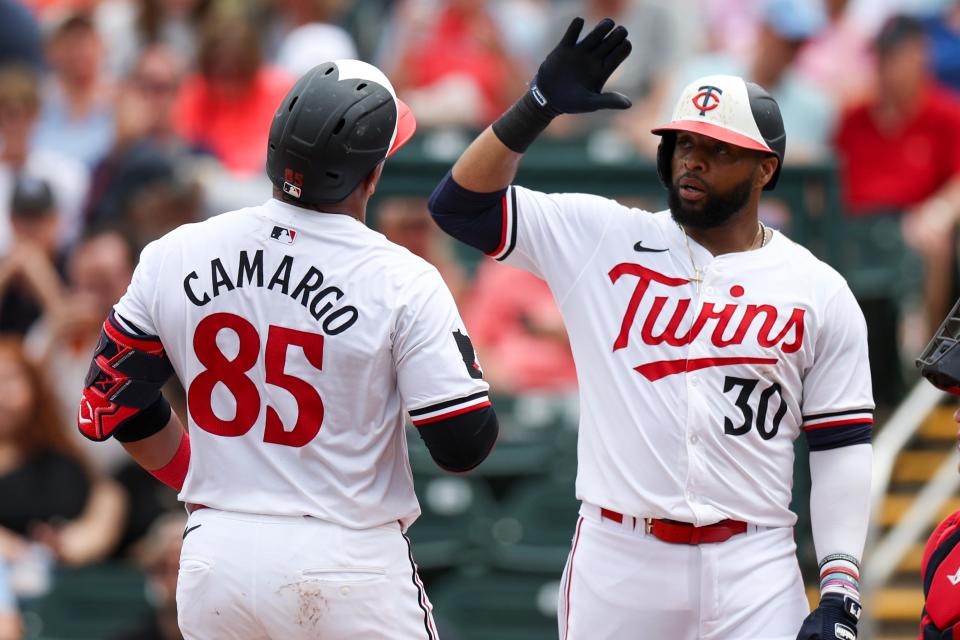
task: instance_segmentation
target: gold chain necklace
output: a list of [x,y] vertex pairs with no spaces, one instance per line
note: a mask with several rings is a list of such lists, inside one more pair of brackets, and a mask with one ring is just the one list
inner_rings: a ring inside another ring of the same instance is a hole
[[[704,269],[698,266],[694,260],[685,229],[678,223],[684,238],[686,250],[692,267],[694,271],[694,277],[685,279],[692,283],[697,283],[697,292],[699,295],[700,289],[700,284],[703,280]],[[765,244],[766,240],[766,229],[762,222],[758,222],[758,235],[760,242],[758,248],[762,248]],[[756,242],[756,237],[751,245],[751,248]]]

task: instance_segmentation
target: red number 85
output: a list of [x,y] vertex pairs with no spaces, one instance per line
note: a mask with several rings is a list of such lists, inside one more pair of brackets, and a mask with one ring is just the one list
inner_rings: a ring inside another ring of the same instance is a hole
[[[197,326],[192,343],[196,356],[205,369],[192,380],[187,391],[188,409],[196,425],[211,434],[228,437],[243,436],[250,430],[260,415],[262,401],[259,389],[246,374],[257,364],[260,352],[261,340],[256,329],[250,322],[235,314],[216,313],[204,318]],[[289,345],[300,346],[308,362],[318,370],[322,370],[324,336],[272,325],[268,329],[264,361],[267,384],[286,389],[295,399],[299,411],[294,429],[286,431],[276,410],[268,404],[263,442],[296,447],[303,447],[319,433],[324,415],[323,403],[316,389],[304,380],[284,372]],[[232,420],[223,420],[214,413],[212,405],[213,388],[221,382],[236,399],[236,413]],[[234,359],[228,359],[217,345],[216,338],[222,330],[232,330],[240,341],[238,351]]]

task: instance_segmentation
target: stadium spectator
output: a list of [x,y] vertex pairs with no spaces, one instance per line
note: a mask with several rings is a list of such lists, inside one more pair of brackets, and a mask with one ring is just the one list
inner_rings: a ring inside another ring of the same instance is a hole
[[44,85],[40,116],[34,134],[34,144],[41,148],[56,150],[81,162],[91,169],[109,149],[113,138],[114,122],[112,107],[112,86],[103,72],[103,44],[89,13],[81,12],[69,15],[53,27],[47,43],[47,59],[53,72],[48,82]]
[[841,120],[836,140],[846,213],[852,217],[895,213],[902,216],[903,235],[907,243],[921,254],[925,262],[924,304],[928,325],[934,330],[946,312],[953,292],[957,221],[960,217],[960,101],[933,78],[929,70],[927,44],[921,22],[906,16],[894,16],[885,25],[875,40],[878,82],[875,97],[848,111]]
[[[191,167],[192,150],[177,136],[174,118],[174,104],[183,76],[183,62],[171,49],[164,45],[151,45],[144,50],[129,76],[118,89],[116,104],[116,134],[113,147],[94,170],[85,213],[86,224],[94,226],[116,225],[124,223],[132,202],[143,188],[174,182],[176,171],[188,172]],[[171,211],[171,215],[178,218],[177,212]]]
[[100,560],[109,553],[118,538],[126,506],[122,493],[115,484],[92,472],[86,465],[72,438],[66,435],[39,369],[27,359],[19,339],[6,336],[0,340],[0,553],[11,565],[11,572],[17,572],[17,563],[28,557],[32,544],[39,543],[50,549],[59,561],[72,566],[83,565]]
[[512,103],[512,98],[526,80],[527,70],[509,55],[498,27],[485,0],[439,0],[437,4],[426,0],[403,0],[397,3],[394,14],[394,48],[385,52],[382,63],[397,92],[405,96],[405,100],[417,115],[418,123],[426,127],[458,125],[478,128],[489,124]]
[[799,53],[796,64],[798,73],[806,80],[833,97],[841,109],[863,100],[872,88],[875,80],[875,66],[870,35],[848,10],[849,0],[824,0],[828,21],[827,26],[809,40]]
[[341,0],[273,0],[266,6],[272,15],[277,16],[276,25],[269,36],[276,44],[268,43],[267,48],[274,63],[296,79],[318,64],[331,60],[357,58],[357,50],[352,36],[338,24],[338,17],[345,3]]
[[62,263],[58,248],[58,231],[59,221],[51,190],[47,182],[41,179],[23,175],[18,178],[13,190],[11,213],[15,242],[12,249],[0,261],[0,333],[14,333],[23,335],[40,316],[43,309],[55,306],[63,298]]
[[[44,315],[28,334],[27,345],[31,356],[41,364],[42,371],[47,372],[49,385],[54,393],[54,407],[62,421],[75,422],[77,410],[76,401],[77,389],[82,388],[92,353],[99,338],[103,320],[126,289],[132,276],[135,257],[130,243],[115,230],[92,231],[80,242],[67,261],[68,288],[59,305],[45,309]],[[91,446],[72,428],[70,437],[75,446],[83,447],[96,469],[109,474],[128,459],[119,444]]]
[[246,176],[263,174],[269,125],[277,106],[294,82],[286,72],[263,64],[257,34],[248,20],[238,14],[208,19],[202,33],[198,57],[199,72],[186,79],[180,91],[174,113],[178,132],[188,144],[211,151],[230,172]]
[[[746,62],[732,55],[714,51],[702,55],[689,62],[674,77],[675,87],[666,94],[675,96],[689,82],[696,78],[714,74],[739,75],[757,83],[770,92],[779,104],[786,128],[790,133],[790,152],[787,162],[804,163],[824,159],[827,155],[837,115],[833,98],[798,75],[794,64],[802,47],[826,25],[825,15],[818,4],[807,0],[763,0],[755,42]],[[648,135],[642,138],[647,146],[641,147],[648,155],[655,152],[656,137]],[[663,112],[659,118],[669,120],[670,113]]]
[[563,392],[576,390],[577,378],[572,355],[560,312],[546,283],[530,273],[489,260],[484,260],[479,267],[464,308],[464,320],[484,368],[484,377],[495,391],[514,393],[533,391]]
[[81,212],[89,181],[88,171],[83,164],[53,149],[38,148],[31,144],[40,111],[40,95],[38,79],[34,72],[22,67],[2,67],[0,71],[0,140],[4,141],[0,147],[0,256],[11,248],[12,232],[9,209],[15,176],[19,174],[42,178],[50,184],[60,217],[58,245],[61,249],[66,248],[80,235],[82,228]]
[[404,247],[436,267],[459,307],[466,287],[466,276],[463,270],[453,258],[449,236],[441,233],[438,227],[432,222],[427,209],[426,200],[422,198],[391,198],[384,201],[378,206],[376,216],[376,228],[389,240]]
[[931,63],[935,75],[941,83],[955,91],[960,93],[960,0],[954,0],[941,12],[924,19],[924,25],[929,42]]
[[42,39],[39,26],[36,19],[24,5],[18,0],[0,0],[0,66],[19,64],[39,70],[43,67],[43,52]]

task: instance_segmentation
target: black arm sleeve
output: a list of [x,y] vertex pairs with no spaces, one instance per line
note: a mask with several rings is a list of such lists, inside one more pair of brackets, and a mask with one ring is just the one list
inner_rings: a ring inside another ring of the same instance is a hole
[[492,407],[488,406],[479,409],[417,427],[420,436],[436,463],[445,470],[453,472],[466,472],[478,466],[490,453],[496,441],[499,431],[498,420]]
[[501,243],[503,228],[505,189],[489,193],[474,192],[458,185],[449,171],[432,193],[428,203],[432,217],[439,227],[454,238],[486,253],[492,253]]

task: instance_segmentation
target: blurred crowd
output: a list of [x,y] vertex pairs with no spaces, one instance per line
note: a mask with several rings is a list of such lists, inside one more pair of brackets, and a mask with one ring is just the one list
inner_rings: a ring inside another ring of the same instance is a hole
[[[788,134],[787,163],[836,163],[845,216],[894,216],[906,244],[922,257],[926,272],[920,312],[925,329],[936,325],[957,293],[957,224],[960,219],[960,0],[233,0],[0,0],[0,640],[23,637],[16,602],[42,595],[56,566],[81,566],[111,558],[139,559],[157,592],[157,614],[138,637],[179,638],[169,598],[176,581],[176,496],[132,464],[116,443],[94,446],[78,437],[74,422],[78,395],[103,319],[128,285],[140,249],[178,225],[268,199],[271,186],[263,175],[267,134],[274,110],[297,76],[324,60],[357,57],[381,66],[416,114],[421,131],[483,128],[513,103],[572,16],[611,17],[628,28],[635,49],[607,86],[632,98],[632,110],[556,119],[548,135],[622,146],[643,159],[656,154],[650,127],[669,118],[675,96],[689,80],[710,73],[740,74],[767,87],[781,105]],[[559,312],[542,280],[487,260],[470,275],[429,219],[423,197],[383,201],[374,221],[384,234],[435,264],[454,292],[494,390],[509,393],[574,391],[577,379]],[[182,389],[166,392],[182,416]]]

